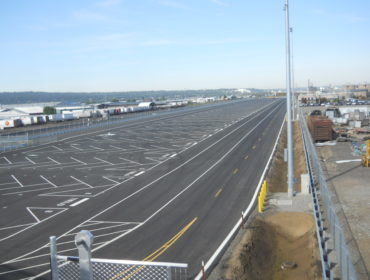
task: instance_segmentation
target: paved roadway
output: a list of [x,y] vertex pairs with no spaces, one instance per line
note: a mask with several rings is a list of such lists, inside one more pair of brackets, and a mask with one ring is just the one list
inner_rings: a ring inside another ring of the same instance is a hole
[[64,140],[38,147],[0,154],[0,252],[0,279],[25,279],[40,275],[39,279],[49,279],[48,268],[48,237],[54,235],[58,237],[58,251],[64,255],[77,255],[73,239],[75,234],[83,229],[89,229],[94,235],[93,257],[116,259],[128,259],[189,263],[189,274],[192,278],[199,271],[201,260],[207,261],[240,217],[240,213],[249,203],[271,152],[285,114],[284,100],[260,99],[239,102],[193,110],[189,112],[178,112],[125,123],[105,129],[97,129],[69,136],[65,135]]

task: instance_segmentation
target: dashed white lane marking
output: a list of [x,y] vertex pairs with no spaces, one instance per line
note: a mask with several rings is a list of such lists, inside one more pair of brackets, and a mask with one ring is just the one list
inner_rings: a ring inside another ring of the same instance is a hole
[[37,164],[36,163],[27,157],[24,158],[26,159],[33,164]]
[[46,178],[44,176],[40,175],[40,177],[48,183],[56,188],[57,188],[59,187]]
[[46,157],[55,163],[57,164],[61,164],[61,163],[55,160],[50,157]]
[[142,171],[134,175],[135,177],[140,175],[146,172],[144,171]]
[[70,205],[72,207],[74,207],[88,200],[89,200],[89,198],[86,198],[82,199]]
[[72,198],[68,199],[64,201],[57,204],[58,207],[65,206],[65,205],[70,203],[78,199],[79,198]]
[[172,158],[176,156],[177,154],[176,153],[172,155],[169,157]]
[[81,183],[82,184],[83,184],[91,188],[95,188],[94,187],[85,182],[78,179],[72,176],[70,176],[71,178]]
[[116,181],[105,176],[102,177],[107,180],[108,180],[117,184],[120,183]]
[[69,157],[73,160],[75,160],[75,161],[80,163],[84,165],[87,165],[87,163],[81,161],[73,157]]
[[105,160],[98,158],[99,157],[94,157],[94,159],[95,159],[102,162],[112,165],[114,165],[114,164]]
[[24,187],[24,185],[13,175],[10,176],[22,187]]
[[3,158],[10,164],[12,164],[12,163],[8,158],[4,156]]
[[126,176],[130,176],[135,173],[137,172],[135,171],[130,171],[132,172],[128,172],[128,173],[124,175]]

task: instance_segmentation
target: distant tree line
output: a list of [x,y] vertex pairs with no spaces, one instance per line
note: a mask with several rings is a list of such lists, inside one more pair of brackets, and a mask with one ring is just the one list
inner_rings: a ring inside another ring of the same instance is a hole
[[56,109],[53,107],[49,106],[45,106],[43,109],[43,113],[47,115],[56,114]]

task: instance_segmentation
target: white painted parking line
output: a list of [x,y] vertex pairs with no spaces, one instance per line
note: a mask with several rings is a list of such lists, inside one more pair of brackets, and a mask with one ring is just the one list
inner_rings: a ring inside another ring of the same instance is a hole
[[13,175],[10,176],[22,187],[24,187],[24,185]]
[[[20,188],[25,189],[23,188],[38,186],[46,185],[49,183],[37,183],[39,184],[23,185],[23,187],[15,186],[16,187],[1,188],[0,191],[10,190]],[[11,184],[15,184],[13,183],[8,183]],[[19,192],[21,193],[24,191]],[[5,193],[4,195],[6,195]]]
[[27,157],[24,158],[26,159],[33,164],[37,164],[36,163]]
[[0,232],[2,230],[12,229],[14,228],[25,227],[30,225],[34,225],[34,223],[29,223],[27,224],[23,224],[14,226],[4,227],[0,228]]
[[94,146],[90,145],[89,147],[99,150],[100,150],[104,151],[105,149]]
[[80,163],[84,165],[87,165],[87,163],[81,161],[73,157],[69,157],[73,160],[75,160],[75,161]]
[[102,177],[107,180],[115,183],[117,184],[120,183],[116,181],[105,176]]
[[61,151],[62,151],[64,150],[54,145],[51,147],[53,147],[58,150]]
[[134,175],[136,177],[146,172],[144,171],[142,171]]
[[121,147],[118,147],[113,145],[109,145],[109,146],[114,148],[116,149],[123,150],[127,150]]
[[151,139],[149,139],[141,137],[137,137],[137,140],[141,140],[149,142],[155,142],[155,140]]
[[159,163],[157,162],[162,162],[158,160],[150,157],[145,157],[146,159]]
[[72,207],[74,207],[88,200],[89,200],[89,198],[86,198],[82,199],[70,205]]
[[77,150],[82,151],[84,150],[82,149],[81,149],[75,146],[75,145],[79,145],[77,144],[71,144],[71,147]]
[[4,156],[3,158],[10,164],[12,164],[12,163],[8,158]]
[[99,157],[94,157],[94,159],[98,160],[105,163],[112,165],[114,165],[114,164],[105,160],[98,158]]
[[141,163],[128,159],[120,157],[118,158],[132,163],[139,165],[143,165]]
[[71,178],[81,183],[82,184],[83,184],[90,187],[90,188],[94,188],[94,187],[85,182],[82,181],[72,176],[70,176]]
[[172,155],[169,157],[172,158],[176,156],[177,154],[176,153]]
[[101,141],[90,137],[85,138],[88,139],[92,141],[98,142]]
[[149,150],[147,148],[141,147],[134,145],[130,144],[130,147],[133,147],[140,150]]
[[46,157],[55,163],[57,164],[61,164],[61,163],[55,160],[50,157]]
[[34,217],[38,224],[39,222],[40,224],[40,221],[36,215],[31,211],[29,207],[26,207],[27,211]]
[[48,183],[56,188],[58,188],[58,186],[53,183],[43,176],[41,174],[40,177]]
[[7,185],[12,185],[15,183],[13,182],[7,182],[5,183],[1,183],[0,186]]

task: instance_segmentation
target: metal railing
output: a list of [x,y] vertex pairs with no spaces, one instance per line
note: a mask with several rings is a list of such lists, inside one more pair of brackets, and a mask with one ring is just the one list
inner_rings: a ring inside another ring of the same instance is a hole
[[[313,204],[319,245],[322,262],[323,274],[324,279],[333,279],[333,274],[331,270],[332,266],[329,256],[329,252],[327,244],[329,235],[330,234],[333,248],[335,251],[336,261],[339,266],[341,275],[341,279],[350,280],[356,280],[358,279],[351,253],[346,241],[343,226],[338,215],[338,209],[333,200],[333,196],[329,188],[313,141],[307,126],[305,116],[302,110],[300,112],[300,121],[306,157],[308,170],[310,178],[310,188],[313,199]],[[320,208],[320,200],[323,204],[324,212]],[[324,220],[326,222],[327,230],[324,226]],[[324,214],[326,218],[322,218]]]
[[188,279],[187,270],[188,265],[180,263],[150,262],[139,261],[117,260],[91,258],[91,248],[93,241],[93,237],[91,233],[87,231],[81,231],[75,236],[75,241],[80,257],[64,256],[57,255],[56,242],[56,237],[50,237],[50,261],[52,280],[150,280],[154,279],[159,280],[184,280]]

